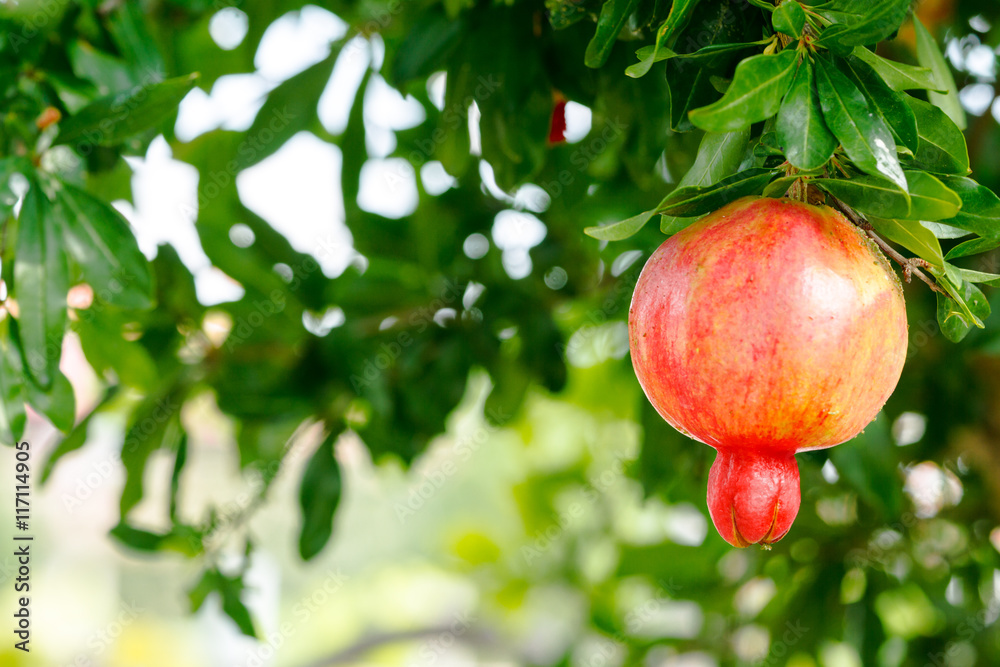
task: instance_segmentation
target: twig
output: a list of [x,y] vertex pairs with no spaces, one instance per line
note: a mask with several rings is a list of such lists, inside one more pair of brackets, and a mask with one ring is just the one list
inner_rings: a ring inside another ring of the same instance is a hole
[[831,194],[830,196],[836,208],[842,212],[852,223],[864,231],[868,237],[874,241],[883,252],[899,264],[902,268],[904,280],[909,283],[913,274],[928,285],[935,292],[946,293],[934,280],[921,271],[921,267],[926,268],[932,265],[921,258],[906,258],[875,233],[874,228],[869,221],[849,206]]

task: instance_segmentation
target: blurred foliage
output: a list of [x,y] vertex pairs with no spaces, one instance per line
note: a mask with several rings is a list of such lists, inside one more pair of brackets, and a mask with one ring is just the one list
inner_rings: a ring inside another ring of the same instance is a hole
[[[36,2],[0,8],[0,177],[2,279],[21,309],[0,319],[0,438],[8,444],[24,430],[26,402],[66,435],[44,469],[85,443],[92,414],[115,411],[129,414],[120,457],[127,472],[114,538],[133,551],[175,551],[202,560],[204,574],[190,585],[193,610],[214,593],[243,633],[257,632],[243,601],[244,575],[254,540],[242,523],[216,512],[187,523],[174,512],[187,450],[181,407],[209,393],[232,424],[242,467],[261,476],[248,513],[263,503],[291,440],[306,427],[323,431],[303,477],[300,555],[310,559],[328,542],[342,480],[332,445],[343,432],[356,433],[378,463],[412,462],[442,432],[476,372],[490,376],[483,428],[516,432],[532,452],[571,437],[583,458],[536,468],[513,488],[525,537],[514,553],[485,526],[460,540],[455,551],[490,593],[484,605],[517,608],[533,585],[572,589],[585,629],[539,663],[586,665],[605,653],[629,663],[667,664],[678,653],[703,652],[722,664],[856,665],[993,664],[1000,662],[998,558],[1000,509],[1000,329],[988,322],[955,345],[940,334],[935,296],[920,283],[907,287],[911,349],[903,377],[880,418],[850,445],[800,455],[804,505],[790,535],[768,552],[732,550],[705,524],[704,493],[712,452],[667,427],[643,398],[628,363],[624,323],[639,266],[664,237],[650,225],[619,243],[596,242],[581,231],[655,207],[695,162],[702,135],[677,108],[678,95],[688,96],[683,111],[713,102],[736,61],[710,59],[690,89],[676,59],[654,66],[657,44],[685,54],[721,39],[758,40],[766,29],[761,1],[729,3],[751,17],[706,33],[714,3],[429,0],[320,3],[349,25],[326,57],[271,90],[248,130],[213,129],[186,143],[173,136],[176,104],[194,85],[208,91],[222,76],[255,71],[254,57],[267,26],[305,3],[291,0],[234,3],[247,16],[249,31],[237,47],[223,51],[210,39],[209,21],[223,6],[203,0]],[[340,149],[345,219],[356,256],[339,275],[325,275],[314,257],[339,250],[317,238],[312,254],[302,253],[239,200],[235,175],[273,154],[298,132],[309,132]],[[121,157],[141,155],[161,133],[177,158],[199,170],[196,232],[211,263],[244,287],[241,299],[207,307],[198,301],[191,273],[167,244],[147,265],[111,200],[130,197],[130,174]],[[371,157],[366,135],[366,90],[379,79],[420,103],[425,120],[396,132],[392,151],[416,173],[439,162],[455,182],[434,195],[418,177],[416,210],[393,220],[358,205],[361,169]],[[946,53],[959,89],[994,85],[995,76],[968,70],[969,54],[1000,45],[1000,7],[986,0],[925,0],[916,10]],[[130,523],[129,513],[143,497],[147,461],[158,450],[172,455],[170,531],[158,533]],[[106,394],[91,414],[75,420],[72,387],[57,366],[65,328],[74,331]],[[335,67],[351,58],[367,63],[345,128],[331,133],[315,112]],[[991,190],[1000,189],[1000,131],[986,104],[965,130],[974,175]],[[628,500],[662,529],[630,530],[612,506],[605,474],[620,469],[645,492]],[[552,114],[566,99],[592,110],[590,133],[573,143],[550,141]],[[995,274],[998,257],[987,239],[974,259],[954,249],[970,240],[944,236],[941,249],[961,268]],[[898,62],[916,64],[922,38],[909,22],[878,52]],[[527,254],[499,240],[540,227],[545,235]],[[216,542],[219,531],[233,533],[241,566],[222,560]],[[93,289],[90,305],[63,308],[68,289],[86,283]],[[256,240],[246,248],[231,238],[236,222],[248,226]],[[646,76],[626,76],[641,46],[649,63]],[[689,20],[661,37],[658,27],[674,10]],[[333,310],[338,308],[344,323],[326,330],[314,325]],[[797,31],[796,13],[785,9],[774,25]],[[474,154],[469,119],[478,119],[479,154]],[[545,432],[546,421],[563,419],[573,428]],[[774,157],[759,131],[757,156]],[[443,102],[431,93],[445,75]]]

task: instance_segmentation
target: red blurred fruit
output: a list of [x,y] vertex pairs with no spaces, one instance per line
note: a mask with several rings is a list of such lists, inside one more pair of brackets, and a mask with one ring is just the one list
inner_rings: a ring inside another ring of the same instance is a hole
[[901,284],[877,246],[832,208],[776,199],[750,197],[733,202],[668,239],[651,255],[636,285],[629,316],[631,356],[638,379],[653,406],[674,428],[718,450],[708,481],[708,505],[717,531],[733,546],[776,542],[788,532],[801,502],[795,452],[834,446],[852,438],[874,419],[898,381],[906,357],[907,325]]

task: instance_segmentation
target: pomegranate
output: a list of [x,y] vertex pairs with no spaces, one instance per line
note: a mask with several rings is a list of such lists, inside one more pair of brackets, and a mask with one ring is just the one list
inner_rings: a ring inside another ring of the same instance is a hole
[[708,480],[708,507],[717,530],[732,546],[768,545],[784,537],[798,512],[800,497],[796,452],[831,447],[854,437],[875,417],[898,382],[907,352],[907,324],[901,284],[885,258],[869,238],[833,209],[786,200],[750,197],[738,200],[705,217],[665,241],[648,260],[637,283],[629,313],[631,359],[640,384],[657,412],[677,430],[718,450]]

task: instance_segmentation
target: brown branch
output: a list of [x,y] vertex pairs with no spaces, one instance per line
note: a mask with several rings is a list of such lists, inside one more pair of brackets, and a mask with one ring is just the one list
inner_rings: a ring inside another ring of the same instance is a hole
[[868,237],[877,244],[882,251],[901,266],[905,281],[909,284],[912,274],[916,276],[930,287],[935,292],[946,293],[934,280],[921,271],[921,267],[926,268],[931,266],[927,261],[919,258],[907,258],[893,248],[884,240],[875,233],[874,228],[866,218],[832,194],[829,195],[835,206],[840,211],[855,225],[864,231]]

